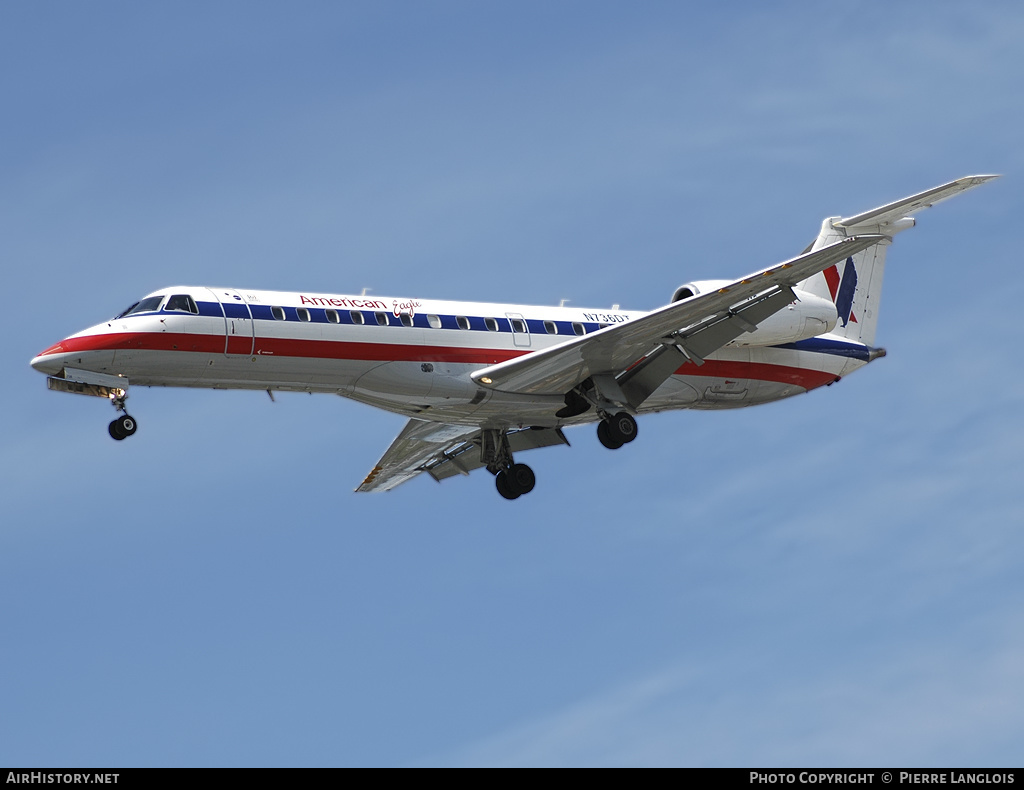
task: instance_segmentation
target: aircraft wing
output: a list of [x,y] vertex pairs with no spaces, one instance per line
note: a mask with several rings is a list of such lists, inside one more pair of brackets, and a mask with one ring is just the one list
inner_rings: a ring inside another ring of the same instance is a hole
[[702,365],[704,358],[795,300],[791,288],[801,281],[885,239],[880,235],[863,235],[843,240],[742,278],[713,292],[702,294],[659,308],[641,317],[541,350],[475,371],[471,376],[476,383],[496,390],[520,393],[563,395],[592,375],[606,374],[617,376],[629,370],[622,383],[635,374],[632,391],[625,391],[626,399],[635,407],[684,361],[670,346],[675,345],[684,357]]
[[[437,481],[459,474],[468,475],[470,471],[484,466],[480,459],[480,427],[431,422],[412,418],[358,488],[356,492],[384,491],[392,489],[423,472],[430,474]],[[568,443],[560,429],[526,429],[508,432],[510,451],[515,452],[542,447]]]
[[409,421],[356,491],[361,492],[380,490],[389,490],[419,474],[424,464],[437,456],[443,455],[446,450],[457,448],[474,434],[479,433],[479,427],[444,424],[415,419]]

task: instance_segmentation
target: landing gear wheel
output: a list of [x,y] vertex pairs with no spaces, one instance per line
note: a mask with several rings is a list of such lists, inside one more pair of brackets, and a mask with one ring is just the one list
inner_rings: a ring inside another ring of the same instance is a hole
[[114,439],[119,441],[126,438],[126,434],[121,431],[120,424],[120,419],[115,419],[108,425],[108,434]]
[[518,498],[520,494],[512,490],[509,484],[509,480],[506,471],[503,470],[498,472],[495,478],[495,484],[498,491],[501,496],[506,499],[511,500]]
[[124,433],[126,437],[134,434],[137,429],[137,423],[134,418],[126,414],[125,414],[116,421],[119,422],[121,430]]
[[536,480],[534,472],[528,465],[520,463],[515,463],[506,473],[508,482],[511,489],[519,495],[530,493],[534,488]]
[[609,436],[608,425],[605,421],[598,422],[597,431],[597,436],[601,444],[605,447],[612,450],[619,449],[623,443],[614,440]]
[[524,494],[530,493],[535,488],[536,478],[532,469],[526,464],[517,463],[508,468],[498,472],[495,479],[495,484],[499,493],[506,499],[513,500]]
[[119,441],[135,433],[137,429],[137,422],[130,416],[126,414],[117,418],[110,423],[108,427],[108,431],[111,437]]
[[622,444],[630,443],[636,438],[637,432],[637,425],[635,420],[631,415],[626,412],[619,412],[605,421],[609,438]]

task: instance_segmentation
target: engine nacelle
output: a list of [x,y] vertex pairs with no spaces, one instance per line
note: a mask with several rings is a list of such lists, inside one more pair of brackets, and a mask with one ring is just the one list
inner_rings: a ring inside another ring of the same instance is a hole
[[[756,331],[742,334],[727,345],[732,347],[769,346],[796,342],[830,332],[838,321],[837,309],[833,301],[793,288],[797,300],[758,324]],[[703,280],[685,284],[676,289],[672,297],[673,302],[714,291],[732,282],[728,280]]]
[[673,303],[697,295],[714,291],[727,285],[731,284],[731,280],[701,280],[682,285],[675,290],[670,301]]

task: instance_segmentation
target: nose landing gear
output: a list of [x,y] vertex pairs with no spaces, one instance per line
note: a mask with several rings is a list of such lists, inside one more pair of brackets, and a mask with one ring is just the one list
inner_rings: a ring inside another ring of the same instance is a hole
[[108,431],[111,437],[117,440],[122,440],[127,437],[132,435],[136,432],[137,424],[134,418],[129,415],[124,414],[111,422],[108,427]]
[[109,435],[114,439],[120,441],[134,434],[137,429],[137,421],[127,413],[125,403],[128,394],[121,390],[119,394],[111,394],[111,401],[115,408],[121,415],[116,418],[109,424],[108,429]]

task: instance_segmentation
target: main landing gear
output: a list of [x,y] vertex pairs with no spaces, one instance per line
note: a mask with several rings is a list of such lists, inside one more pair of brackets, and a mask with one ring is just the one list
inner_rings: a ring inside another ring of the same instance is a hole
[[564,395],[565,407],[556,412],[556,416],[563,419],[580,415],[594,407],[601,419],[597,427],[597,436],[602,445],[609,449],[617,449],[634,440],[638,430],[636,421],[630,413],[621,409],[630,402],[615,377],[607,374],[592,375]]
[[127,395],[122,389],[121,392],[125,394],[111,396],[111,401],[117,411],[122,413],[111,422],[108,427],[109,435],[114,439],[120,441],[134,434],[137,429],[137,421],[127,413],[125,403]]
[[514,463],[509,468],[499,470],[496,475],[495,482],[499,494],[506,499],[513,500],[524,494],[531,492],[535,486],[536,478],[534,473],[528,465],[521,463]]
[[495,484],[498,492],[504,499],[513,500],[532,491],[536,482],[535,474],[528,465],[514,462],[507,435],[503,429],[484,429],[481,433],[480,452],[482,461],[488,470],[495,475]]
[[630,442],[636,438],[638,429],[636,421],[629,413],[623,411],[615,414],[606,416],[598,423],[597,436],[602,445],[609,449],[617,449]]

